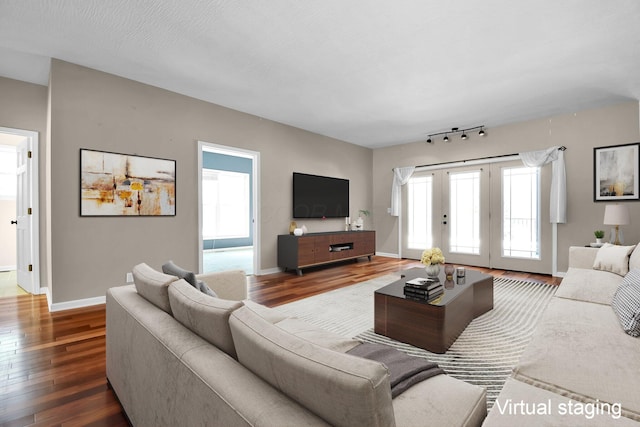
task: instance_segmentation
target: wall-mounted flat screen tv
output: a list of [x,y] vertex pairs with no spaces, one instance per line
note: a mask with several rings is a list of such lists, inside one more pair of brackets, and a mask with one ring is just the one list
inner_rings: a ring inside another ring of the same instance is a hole
[[343,218],[349,216],[349,180],[294,172],[293,175],[293,218]]

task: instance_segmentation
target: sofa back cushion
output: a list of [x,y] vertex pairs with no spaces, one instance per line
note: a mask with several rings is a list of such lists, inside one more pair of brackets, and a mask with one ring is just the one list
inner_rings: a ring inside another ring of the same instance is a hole
[[621,276],[625,276],[629,270],[629,256],[636,246],[622,246],[605,243],[598,251],[593,266],[594,269],[612,272]]
[[264,319],[250,308],[245,306],[233,312],[230,318],[231,331],[240,363],[277,389],[331,424],[338,426],[395,426],[389,378],[386,368],[380,363],[323,348],[285,331]]
[[138,294],[159,308],[168,313],[172,314],[169,300],[168,291],[169,284],[177,280],[177,276],[167,275],[152,268],[145,263],[135,265],[132,271],[135,286]]
[[169,298],[172,312],[175,319],[193,332],[236,359],[236,353],[229,325],[229,315],[244,304],[240,301],[233,301],[212,297],[201,292],[183,279],[181,279],[169,285]]

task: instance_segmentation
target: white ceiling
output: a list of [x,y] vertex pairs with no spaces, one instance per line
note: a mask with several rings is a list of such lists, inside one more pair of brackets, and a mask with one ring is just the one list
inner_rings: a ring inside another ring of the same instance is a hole
[[640,98],[640,0],[542,0],[525,2],[510,0],[324,0],[320,1],[286,0],[164,0],[148,1],[126,0],[3,0],[0,4],[0,76],[46,85],[51,57],[111,73],[342,140],[373,148],[423,140],[430,133],[485,124],[489,127],[580,110]]

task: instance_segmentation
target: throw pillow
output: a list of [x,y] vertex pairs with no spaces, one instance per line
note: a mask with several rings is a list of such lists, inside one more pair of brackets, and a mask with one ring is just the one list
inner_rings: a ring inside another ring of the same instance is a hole
[[607,271],[623,276],[627,274],[629,270],[629,256],[635,247],[635,245],[631,246],[622,246],[605,243],[598,251],[593,265],[593,269]]
[[612,307],[619,319],[624,331],[628,334],[634,337],[640,336],[640,269],[633,269],[626,275],[620,284],[612,301]]
[[178,266],[171,260],[162,265],[162,269],[165,274],[169,274],[177,277],[183,279],[195,288],[204,293],[210,296],[217,297],[217,295],[206,283],[197,280],[195,273],[192,272]]
[[218,298],[218,296],[207,284],[202,281],[198,281],[198,287],[201,292],[205,294],[213,297]]
[[194,273],[178,266],[171,260],[162,265],[162,270],[165,274],[169,274],[185,280],[190,284],[197,289],[200,289],[198,284]]

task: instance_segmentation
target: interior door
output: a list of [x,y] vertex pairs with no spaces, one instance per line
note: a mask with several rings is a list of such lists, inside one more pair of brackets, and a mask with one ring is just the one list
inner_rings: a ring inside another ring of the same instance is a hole
[[33,252],[31,235],[32,231],[31,190],[30,179],[31,175],[30,146],[30,139],[26,138],[17,145],[17,197],[16,202],[17,234],[17,279],[18,285],[26,291],[30,293],[34,292],[34,287],[32,267],[33,263]]

